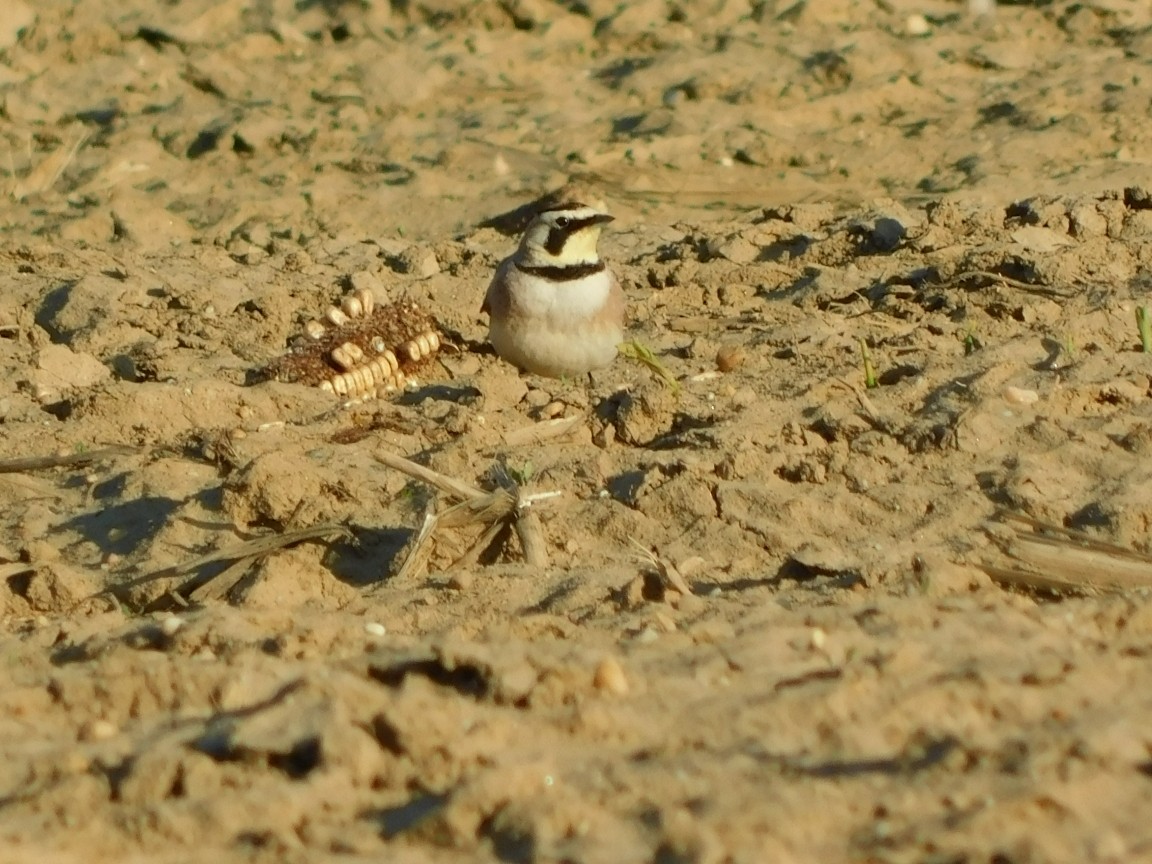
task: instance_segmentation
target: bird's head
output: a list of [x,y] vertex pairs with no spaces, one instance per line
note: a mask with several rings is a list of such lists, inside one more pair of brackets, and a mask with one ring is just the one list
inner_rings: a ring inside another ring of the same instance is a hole
[[579,203],[571,203],[548,209],[538,214],[529,225],[521,241],[520,252],[524,263],[535,266],[564,267],[583,264],[594,264],[598,262],[597,242],[603,225],[612,221],[614,217],[596,209]]

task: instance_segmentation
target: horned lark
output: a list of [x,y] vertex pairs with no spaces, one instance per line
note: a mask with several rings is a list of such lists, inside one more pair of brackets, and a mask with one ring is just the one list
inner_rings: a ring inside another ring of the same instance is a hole
[[615,277],[598,255],[597,244],[602,226],[614,218],[584,204],[572,203],[547,209],[536,216],[527,227],[516,252],[501,263],[487,291],[481,311],[489,313],[489,341],[502,358],[526,372],[554,378],[577,376],[611,364],[623,339],[625,314],[624,295]]

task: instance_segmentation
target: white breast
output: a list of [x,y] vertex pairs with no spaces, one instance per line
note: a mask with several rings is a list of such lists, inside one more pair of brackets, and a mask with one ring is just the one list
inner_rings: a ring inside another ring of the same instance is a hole
[[514,268],[509,268],[507,275],[515,306],[519,312],[532,318],[554,322],[558,326],[571,325],[572,319],[586,318],[594,315],[602,309],[614,284],[614,276],[606,269],[573,281],[555,282],[526,274]]
[[617,353],[617,347],[623,340],[623,322],[603,316],[606,303],[615,287],[615,278],[607,269],[569,282],[555,282],[524,273],[505,261],[496,278],[503,279],[511,299],[509,315],[490,321],[489,340],[502,358],[528,372],[553,377],[573,377],[610,365]]

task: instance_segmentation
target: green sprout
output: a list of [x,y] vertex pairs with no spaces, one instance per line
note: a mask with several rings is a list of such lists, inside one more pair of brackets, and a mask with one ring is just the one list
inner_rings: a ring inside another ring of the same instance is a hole
[[879,384],[876,372],[869,349],[864,339],[859,339],[864,373],[864,381],[866,389],[873,389],[878,388]]
[[533,464],[529,459],[518,465],[507,465],[506,468],[508,474],[518,487],[523,487],[529,485],[535,474],[535,469]]
[[680,392],[680,386],[666,366],[659,360],[650,348],[636,340],[632,340],[618,345],[618,350],[622,356],[646,367],[665,383],[678,396]]
[[1078,363],[1079,355],[1075,340],[1071,332],[1065,334],[1062,348],[1067,359],[1067,366],[1073,366]]
[[1152,353],[1152,315],[1149,311],[1149,307],[1145,305],[1138,305],[1135,310],[1136,320],[1143,353]]
[[964,355],[969,356],[979,350],[982,346],[975,334],[970,328],[965,333],[963,340]]

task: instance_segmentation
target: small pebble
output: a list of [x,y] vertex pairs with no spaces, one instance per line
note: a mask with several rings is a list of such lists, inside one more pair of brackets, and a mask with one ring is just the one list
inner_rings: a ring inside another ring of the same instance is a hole
[[387,632],[386,628],[383,624],[374,621],[364,622],[364,632],[371,636],[380,637],[386,636]]
[[1033,404],[1039,400],[1039,395],[1036,391],[1009,386],[1004,389],[1003,394],[1004,399],[1012,404],[1027,405]]
[[635,642],[642,644],[649,644],[659,640],[659,634],[655,629],[646,626],[639,632],[635,638]]
[[160,630],[167,636],[172,636],[184,625],[184,621],[178,617],[173,615],[166,618],[160,622]]
[[107,740],[115,736],[119,731],[118,727],[106,720],[94,720],[83,725],[80,730],[79,736],[82,741],[100,741]]
[[905,26],[905,30],[908,35],[915,36],[920,36],[927,35],[931,30],[931,25],[923,15],[913,14],[906,19]]
[[823,649],[826,643],[826,633],[821,627],[813,627],[810,633],[810,644],[813,649],[819,651]]
[[727,373],[732,371],[742,365],[746,359],[746,352],[742,346],[733,344],[723,345],[718,349],[715,362],[718,370],[723,373]]
[[621,664],[613,657],[609,656],[601,660],[597,666],[594,675],[593,683],[596,689],[617,695],[626,695],[629,691],[629,685]]
[[524,397],[524,401],[530,408],[539,409],[549,404],[552,400],[551,394],[547,391],[539,389],[533,389],[528,391]]

